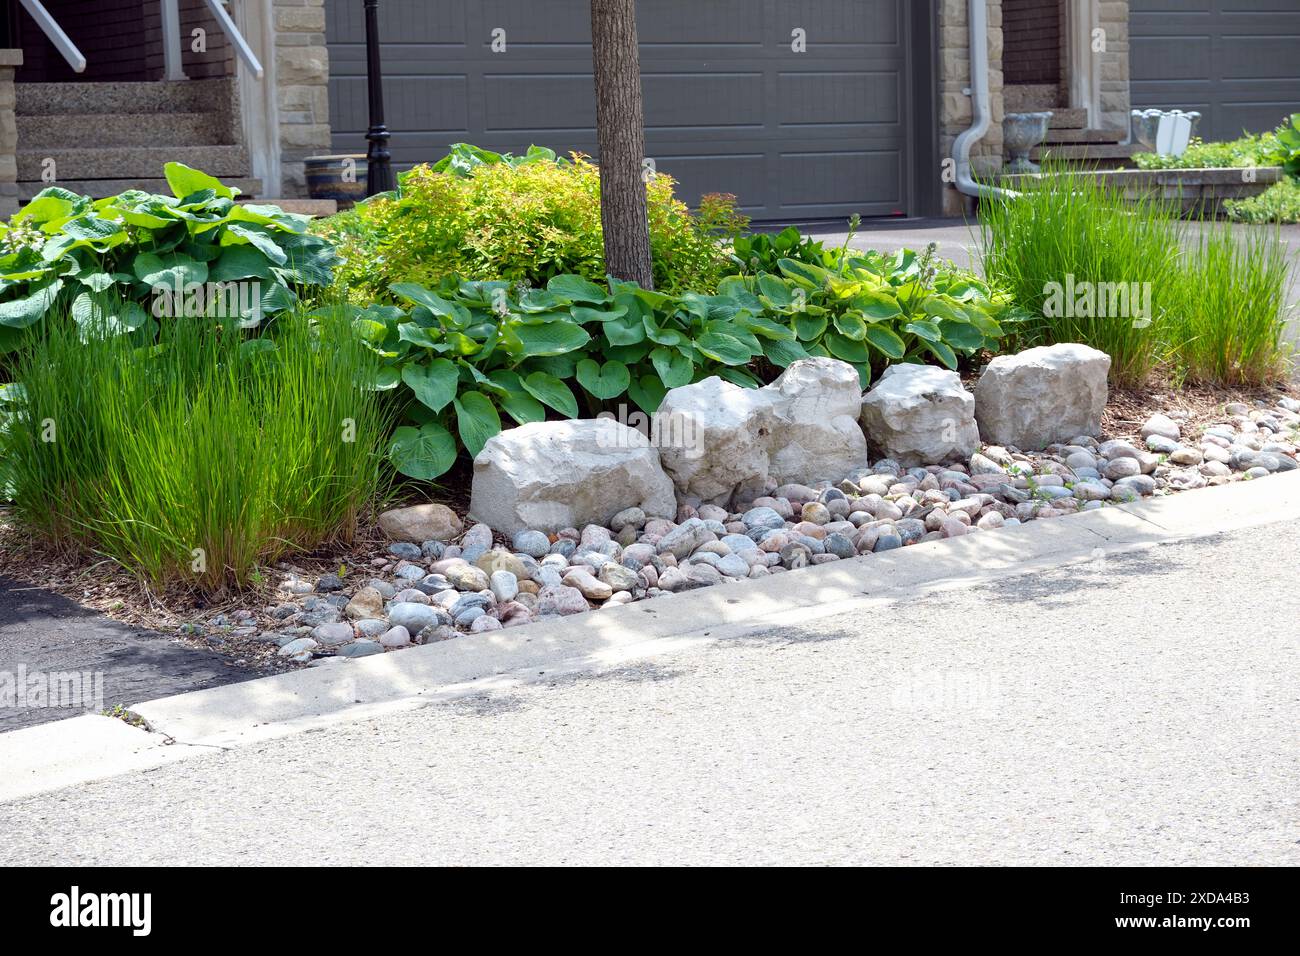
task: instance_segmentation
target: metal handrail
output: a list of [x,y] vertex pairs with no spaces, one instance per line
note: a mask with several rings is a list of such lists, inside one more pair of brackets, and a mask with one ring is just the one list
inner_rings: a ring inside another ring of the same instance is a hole
[[264,71],[262,66],[243,36],[234,23],[224,5],[223,0],[206,0],[207,5],[233,45],[237,53],[248,69],[259,79],[263,77]]
[[74,71],[78,73],[85,72],[86,60],[84,56],[59,25],[53,17],[39,0],[19,0],[22,5]]

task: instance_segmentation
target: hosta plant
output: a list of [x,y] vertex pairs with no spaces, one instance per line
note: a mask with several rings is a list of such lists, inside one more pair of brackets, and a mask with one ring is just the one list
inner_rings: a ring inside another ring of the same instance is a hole
[[865,386],[884,365],[900,361],[933,362],[955,370],[961,358],[995,348],[1003,332],[1001,323],[1009,313],[1010,300],[973,274],[936,259],[933,245],[921,254],[905,249],[893,255],[875,252],[837,255],[838,267],[830,268],[784,258],[778,264],[779,275],[768,274],[724,280],[722,291],[729,293],[739,284],[758,301],[763,317],[794,331],[795,341],[783,347],[785,357],[800,357],[798,353],[833,357],[855,365]]
[[[237,190],[202,172],[175,162],[164,167],[172,197],[131,190],[98,201],[55,186],[43,190],[6,225],[0,225],[0,352],[16,348],[24,330],[37,325],[54,306],[65,307],[83,328],[108,322],[119,331],[143,330],[148,338],[158,318],[207,315],[241,319],[251,324],[294,307],[305,288],[330,286],[338,259],[329,241],[306,233],[309,217],[286,213],[274,206],[236,204]],[[100,314],[104,301],[120,303],[109,316]]]
[[542,420],[551,412],[564,417],[592,416],[623,401],[653,413],[668,390],[716,374],[748,387],[761,384],[748,366],[758,358],[782,366],[802,355],[792,330],[760,314],[764,307],[741,287],[733,285],[729,294],[668,296],[615,280],[602,286],[572,274],[554,277],[542,290],[503,281],[445,281],[434,288],[398,283],[390,291],[403,305],[328,306],[320,315],[346,310],[360,336],[381,359],[373,386],[380,390],[401,390],[408,423],[396,431],[390,454],[396,469],[412,477],[431,479],[450,469],[462,447],[474,456],[508,419],[520,424]]

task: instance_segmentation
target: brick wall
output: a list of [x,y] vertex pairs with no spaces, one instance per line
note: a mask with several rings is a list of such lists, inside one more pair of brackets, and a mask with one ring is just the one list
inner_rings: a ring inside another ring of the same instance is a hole
[[275,68],[281,168],[280,196],[287,198],[307,196],[303,159],[307,157],[330,152],[330,133],[328,103],[329,64],[326,44],[323,0],[274,0],[275,40]]
[[[225,34],[203,0],[179,0],[178,6],[181,40],[181,59],[184,72],[189,79],[203,79],[234,75],[234,57],[233,50]],[[154,2],[146,4],[145,37],[147,79],[158,80],[163,78],[165,71],[162,35],[161,3]],[[192,32],[197,29],[203,30],[204,52],[194,50],[196,39]]]
[[20,12],[17,22],[24,57],[23,78],[24,82],[129,81],[146,79],[142,32],[147,4],[145,0],[44,0],[45,6],[86,59],[86,70],[80,74],[74,72],[48,38],[25,12]]
[[1007,85],[1020,84],[1059,84],[1061,77],[1061,22],[1062,10],[1059,0],[1003,0],[1004,46],[1004,80]]
[[[962,92],[970,83],[969,37],[966,0],[941,0],[939,12],[939,56],[940,150],[941,160],[953,158],[952,148],[956,137],[972,124],[972,98]],[[995,173],[1002,164],[1003,76],[1003,0],[988,0],[988,33],[991,124],[987,134],[972,150],[972,164],[976,175]],[[961,215],[964,209],[964,200],[951,183],[946,183],[943,197],[945,215]]]

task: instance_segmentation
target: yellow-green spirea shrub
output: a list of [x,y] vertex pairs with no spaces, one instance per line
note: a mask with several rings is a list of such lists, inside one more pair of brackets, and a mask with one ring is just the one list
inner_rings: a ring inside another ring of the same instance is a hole
[[[338,273],[348,298],[356,303],[388,299],[392,283],[409,282],[431,285],[452,274],[468,280],[509,280],[541,288],[556,275],[579,275],[595,281],[605,278],[598,167],[576,153],[572,161],[482,164],[459,174],[420,165],[402,176],[397,195],[376,198],[357,207],[354,213],[324,221],[317,229],[337,243],[346,263]],[[724,244],[746,223],[734,210],[734,197],[708,196],[697,215],[674,196],[674,180],[660,173],[646,183],[655,286],[664,291],[714,291],[728,263]]]

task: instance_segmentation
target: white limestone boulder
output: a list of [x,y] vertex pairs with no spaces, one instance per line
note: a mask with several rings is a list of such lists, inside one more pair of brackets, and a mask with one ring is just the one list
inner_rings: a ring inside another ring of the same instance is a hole
[[867,446],[857,419],[861,401],[859,377],[852,365],[831,358],[812,358],[792,363],[778,379],[762,389],[747,389],[714,377],[668,391],[654,419],[654,430],[664,465],[680,495],[723,506],[768,492],[781,484],[839,480],[867,466]]
[[1111,363],[1109,355],[1082,344],[1069,343],[1038,347],[1014,355],[995,357],[984,370],[975,388],[976,414],[980,435],[985,442],[1035,451],[1056,442],[1067,442],[1079,435],[1097,436],[1101,431],[1101,419],[1108,397],[1107,379]]
[[867,442],[858,421],[862,400],[860,379],[855,367],[836,359],[817,357],[792,363],[779,378],[760,391],[777,393],[775,424],[768,440],[769,476],[775,484],[811,484],[824,480],[836,482],[868,467]]
[[551,532],[590,524],[605,525],[620,511],[637,506],[649,517],[673,518],[677,513],[672,481],[662,468],[659,453],[642,433],[606,417],[597,419],[539,422],[504,431],[489,440],[474,461],[470,510],[471,517],[507,535],[528,529]]
[[915,467],[967,459],[979,449],[980,434],[975,420],[976,400],[964,387],[958,373],[933,366],[902,363],[889,366],[862,399],[861,423],[873,451],[882,457],[893,459],[905,467]]
[[682,496],[698,497],[702,502],[728,506],[736,494],[752,496],[763,494],[770,486],[768,443],[776,422],[777,394],[767,389],[748,389],[714,377],[669,390],[654,417],[652,431],[656,438],[663,466]]

